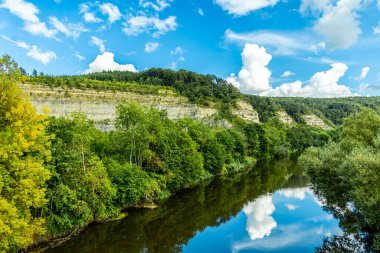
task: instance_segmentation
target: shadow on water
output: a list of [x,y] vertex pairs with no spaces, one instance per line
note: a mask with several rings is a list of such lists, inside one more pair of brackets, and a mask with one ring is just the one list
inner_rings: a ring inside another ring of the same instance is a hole
[[211,181],[205,182],[193,188],[182,190],[153,210],[133,209],[128,210],[128,216],[122,220],[91,226],[78,236],[58,247],[45,251],[49,253],[66,253],[127,252],[133,253],[142,252],[181,252],[184,245],[199,232],[203,231],[207,227],[218,226],[236,216],[247,202],[252,201],[259,196],[266,193],[275,191],[283,187],[304,187],[307,183],[307,179],[299,174],[297,167],[291,162],[286,161],[263,164],[248,172],[219,177]]

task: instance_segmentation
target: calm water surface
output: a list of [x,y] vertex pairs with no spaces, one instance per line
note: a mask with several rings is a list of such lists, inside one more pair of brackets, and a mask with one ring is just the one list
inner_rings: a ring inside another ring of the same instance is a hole
[[154,210],[133,209],[128,211],[128,215],[124,220],[91,226],[78,236],[58,247],[48,250],[49,253],[98,253],[103,252],[122,253],[156,252],[160,253],[183,252],[187,253],[216,252],[314,252],[315,248],[321,245],[324,237],[341,233],[338,222],[329,214],[323,211],[320,203],[311,190],[305,177],[299,174],[294,166],[288,162],[278,162],[264,165],[249,172],[225,176],[203,184],[194,188],[181,191]]

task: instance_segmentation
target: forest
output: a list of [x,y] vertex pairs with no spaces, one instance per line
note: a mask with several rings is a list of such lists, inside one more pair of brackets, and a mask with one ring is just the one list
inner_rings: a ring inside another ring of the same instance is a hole
[[[121,211],[129,207],[159,203],[180,189],[192,186],[215,176],[254,168],[257,161],[297,157],[307,149],[300,162],[306,168],[319,192],[328,194],[328,187],[334,186],[335,197],[339,204],[331,206],[340,210],[352,211],[346,207],[349,202],[355,205],[354,213],[373,234],[371,247],[379,243],[379,217],[378,166],[376,158],[379,146],[379,130],[380,116],[374,111],[378,98],[311,99],[295,98],[264,98],[242,94],[224,80],[211,75],[202,75],[182,70],[175,72],[169,70],[153,69],[139,73],[121,72],[106,72],[82,76],[60,77],[23,75],[18,66],[9,56],[2,56],[0,62],[0,252],[14,252],[44,240],[70,235],[93,223],[121,217]],[[231,129],[208,125],[192,119],[169,120],[165,112],[132,103],[121,103],[117,108],[116,130],[108,132],[99,131],[86,116],[78,113],[68,118],[55,118],[37,114],[26,94],[16,84],[21,82],[78,88],[104,89],[149,92],[157,92],[163,87],[188,97],[190,101],[203,105],[214,103],[220,104],[221,114],[228,117],[227,108],[233,105],[237,98],[244,98],[258,110],[262,123],[252,123],[236,119]],[[328,131],[305,125],[300,115],[311,111],[341,127]],[[283,108],[297,121],[292,125],[286,125],[275,117],[275,113]],[[374,198],[363,198],[369,191]],[[343,120],[347,116],[356,112],[360,113]],[[347,166],[354,163],[358,166]]]

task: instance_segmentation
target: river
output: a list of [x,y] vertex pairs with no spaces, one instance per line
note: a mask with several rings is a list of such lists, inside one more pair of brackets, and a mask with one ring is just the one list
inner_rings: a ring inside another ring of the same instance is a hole
[[320,202],[311,189],[307,179],[292,163],[283,161],[266,164],[260,166],[248,172],[226,175],[203,183],[190,189],[181,190],[162,204],[156,209],[128,209],[128,216],[122,220],[93,225],[72,239],[55,248],[47,249],[47,253],[138,253],[142,252],[159,253],[183,252],[190,253],[215,252],[219,253],[228,252],[314,252],[316,247],[321,246],[325,236],[341,234],[338,221],[330,214],[324,211]]

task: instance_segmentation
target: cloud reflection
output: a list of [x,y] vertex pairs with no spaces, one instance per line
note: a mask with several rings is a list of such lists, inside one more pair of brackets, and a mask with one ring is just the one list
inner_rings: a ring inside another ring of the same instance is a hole
[[265,237],[270,235],[272,230],[276,228],[277,224],[272,215],[275,210],[275,207],[273,203],[273,199],[272,195],[269,195],[260,197],[253,202],[251,202],[245,205],[243,211],[247,217],[247,221],[246,228],[250,236],[251,240],[261,239]]

